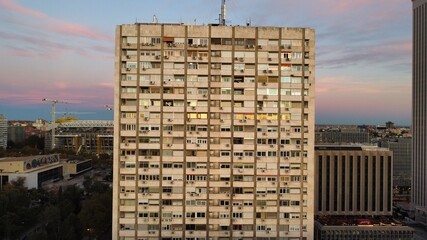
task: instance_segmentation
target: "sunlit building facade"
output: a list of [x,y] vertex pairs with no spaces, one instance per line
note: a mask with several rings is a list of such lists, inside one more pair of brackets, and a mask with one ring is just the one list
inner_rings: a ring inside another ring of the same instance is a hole
[[426,25],[427,19],[427,0],[413,0],[413,92],[412,103],[413,108],[412,127],[413,127],[412,176],[412,185],[411,192],[412,202],[416,207],[415,217],[417,221],[427,224],[427,143],[427,103],[426,99],[427,93],[427,29]]
[[266,27],[165,24],[134,24],[117,26],[116,30],[114,163],[113,212],[113,239],[199,239],[313,239],[314,188],[314,70],[315,37],[313,29]]

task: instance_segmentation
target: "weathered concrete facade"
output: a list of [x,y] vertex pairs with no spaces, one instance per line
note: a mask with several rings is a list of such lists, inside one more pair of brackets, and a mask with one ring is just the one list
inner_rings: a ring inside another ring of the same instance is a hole
[[195,26],[176,24],[135,24],[118,26],[116,30],[115,122],[114,154],[113,239],[243,239],[266,238],[284,239],[296,237],[313,238],[314,184],[314,105],[315,36],[313,29],[295,28],[220,26]]

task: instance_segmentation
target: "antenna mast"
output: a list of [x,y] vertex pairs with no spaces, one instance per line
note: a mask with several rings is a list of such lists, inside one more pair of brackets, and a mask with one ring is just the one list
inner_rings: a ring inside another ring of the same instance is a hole
[[221,7],[221,12],[219,21],[219,25],[225,26],[226,24],[226,0],[222,0]]

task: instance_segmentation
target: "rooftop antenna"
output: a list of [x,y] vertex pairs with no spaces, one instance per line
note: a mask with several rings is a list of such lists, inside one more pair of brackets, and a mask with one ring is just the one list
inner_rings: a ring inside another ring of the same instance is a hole
[[153,15],[153,18],[152,23],[156,23],[157,24],[158,23],[158,19],[157,19],[156,15]]
[[219,20],[219,25],[225,26],[226,24],[226,0],[222,0],[221,7],[221,12]]
[[251,26],[252,25],[252,21],[250,17],[246,23],[246,26]]

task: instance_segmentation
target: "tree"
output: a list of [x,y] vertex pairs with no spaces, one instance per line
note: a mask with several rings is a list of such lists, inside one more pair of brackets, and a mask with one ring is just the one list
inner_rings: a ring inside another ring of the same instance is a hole
[[82,239],[82,233],[83,231],[82,226],[78,217],[74,213],[70,213],[61,224],[60,230],[61,234],[61,239],[65,240],[69,240]]
[[79,217],[84,229],[91,229],[95,235],[101,234],[107,230],[111,226],[112,204],[112,193],[110,189],[108,192],[102,193],[96,193],[92,195],[92,197],[84,202],[81,212],[79,213]]

